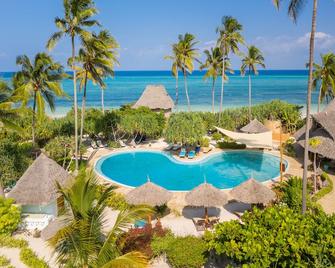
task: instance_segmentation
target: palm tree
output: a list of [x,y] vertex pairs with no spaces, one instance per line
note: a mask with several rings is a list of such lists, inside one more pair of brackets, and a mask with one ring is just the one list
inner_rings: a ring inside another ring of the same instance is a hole
[[317,188],[317,167],[316,162],[317,158],[317,154],[316,150],[319,145],[321,144],[321,140],[319,138],[315,137],[314,137],[310,139],[309,140],[309,144],[314,150],[313,162],[314,178],[314,193],[316,192]]
[[320,112],[320,108],[321,102],[323,102],[325,98],[328,100],[334,98],[335,94],[335,54],[333,53],[326,53],[328,54],[321,55],[322,63],[321,65],[315,63],[314,65],[313,80],[313,89],[316,89],[319,82],[318,104],[318,112]]
[[82,171],[70,187],[65,188],[58,184],[58,192],[62,198],[66,201],[67,205],[64,210],[64,225],[48,242],[54,248],[57,255],[57,261],[60,265],[64,264],[68,267],[122,267],[139,268],[148,266],[146,257],[139,252],[130,252],[121,256],[121,248],[117,242],[122,234],[138,219],[142,219],[153,211],[146,206],[138,206],[120,211],[114,225],[109,231],[103,231],[107,229],[105,225],[107,219],[105,212],[107,208],[107,201],[111,196],[115,187],[111,185],[100,194],[100,186],[97,179],[92,172],[88,173]]
[[251,111],[252,103],[251,98],[252,100],[251,77],[251,73],[255,74],[253,75],[258,75],[257,65],[259,65],[265,69],[264,58],[261,52],[257,47],[253,46],[249,46],[248,49],[247,56],[246,54],[242,60],[241,73],[243,75],[245,75],[246,71],[246,69],[248,69],[248,73],[249,89],[248,93],[249,95],[249,121],[253,120],[252,119],[252,116]]
[[178,44],[173,44],[172,47],[172,55],[168,56],[165,56],[164,59],[167,59],[172,61],[172,67],[171,69],[172,73],[176,80],[175,93],[175,103],[176,111],[178,111],[178,105],[179,93],[178,86],[179,70],[183,69],[182,68],[181,60],[180,58],[180,54],[178,50]]
[[187,73],[192,73],[194,69],[194,61],[199,61],[197,58],[199,55],[196,48],[193,47],[198,43],[195,40],[195,36],[189,33],[184,34],[186,35],[179,35],[179,38],[178,36],[179,41],[176,45],[176,51],[181,64],[181,70],[183,74],[184,78],[184,84],[188,107],[188,111],[191,111],[190,102],[188,91],[187,80]]
[[77,94],[76,78],[75,61],[75,57],[76,53],[75,48],[75,39],[77,36],[81,39],[87,39],[92,35],[85,28],[100,24],[95,20],[90,19],[97,13],[97,9],[94,6],[91,0],[63,0],[64,14],[64,18],[55,17],[55,23],[59,31],[55,32],[47,42],[47,47],[49,50],[53,49],[57,42],[65,35],[69,36],[71,40],[72,55],[71,56],[71,66],[73,73],[73,83],[74,105],[75,127],[75,166],[76,172],[78,169],[78,117]]
[[97,35],[93,33],[92,37],[88,39],[83,41],[83,46],[79,51],[78,56],[75,60],[83,65],[81,67],[77,66],[75,68],[77,72],[77,77],[80,81],[79,88],[84,90],[83,91],[81,116],[80,141],[82,141],[84,124],[86,103],[87,89],[87,81],[90,80],[95,84],[98,84],[102,89],[102,108],[104,113],[103,96],[104,89],[106,86],[103,80],[103,76],[114,75],[114,70],[113,72],[114,65],[118,63],[116,57],[115,48],[118,46],[114,38],[106,31],[102,31]]
[[205,50],[204,52],[206,56],[206,61],[200,66],[200,70],[207,69],[207,71],[204,76],[205,79],[211,78],[212,80],[212,91],[211,89],[212,95],[212,113],[214,113],[215,99],[215,85],[217,78],[221,73],[222,59],[222,54],[220,48],[216,47],[215,48],[211,48],[211,50]]
[[[317,8],[318,0],[313,0],[312,23],[310,36],[309,57],[309,61],[308,63],[309,67],[308,84],[307,91],[306,116],[306,120],[304,152],[304,159],[303,182],[303,188],[302,213],[304,214],[306,211],[306,206],[307,184],[307,172],[309,145],[309,131],[311,123],[311,93],[313,85],[313,76],[314,54],[315,39],[316,27],[316,22]],[[288,13],[295,23],[297,21],[297,17],[307,0],[289,0]],[[274,3],[278,9],[282,0],[274,0]]]
[[221,114],[223,109],[223,105],[224,83],[224,75],[226,70],[225,65],[225,61],[229,56],[231,52],[235,54],[239,53],[239,45],[244,43],[244,39],[241,33],[243,27],[236,19],[230,16],[224,16],[222,19],[222,25],[218,27],[216,31],[220,34],[217,41],[217,45],[221,50],[223,56],[222,61],[221,85],[220,108],[220,114],[219,119],[221,118]]
[[15,98],[21,102],[23,107],[27,106],[32,99],[32,142],[35,143],[35,136],[36,114],[38,119],[40,119],[45,115],[45,105],[46,103],[53,112],[55,109],[55,96],[66,96],[61,86],[61,82],[65,75],[63,68],[59,63],[55,63],[51,57],[45,53],[37,53],[32,63],[27,55],[18,56],[16,60],[17,65],[21,66],[21,70],[15,74],[14,80],[17,87],[14,92]]

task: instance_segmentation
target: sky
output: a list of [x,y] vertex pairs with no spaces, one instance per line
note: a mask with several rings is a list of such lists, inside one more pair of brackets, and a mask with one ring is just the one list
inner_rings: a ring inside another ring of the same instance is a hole
[[[309,33],[311,26],[312,0],[308,0],[295,25],[287,15],[287,6],[283,5],[279,12],[275,9],[271,0],[145,0],[141,1],[133,0],[95,0],[99,13],[95,18],[100,21],[104,28],[108,29],[120,44],[119,57],[120,65],[117,70],[170,70],[171,63],[163,58],[170,53],[172,43],[177,41],[178,35],[188,32],[194,34],[198,41],[197,46],[200,52],[214,45],[217,35],[215,31],[216,27],[220,25],[222,16],[229,15],[235,17],[243,26],[243,34],[247,43],[258,46],[263,52],[267,69],[304,69],[308,58]],[[2,9],[0,20],[1,29],[0,50],[0,71],[14,71],[18,69],[15,63],[16,56],[24,54],[32,57],[38,52],[45,51],[45,44],[52,33],[56,31],[54,20],[55,16],[63,17],[62,0],[8,0],[1,3]],[[335,52],[335,0],[320,0],[317,21],[316,47],[315,58],[319,62],[321,53]],[[64,38],[50,54],[64,65],[71,52],[69,38]],[[232,57],[233,69],[239,69],[241,62],[239,57]]]

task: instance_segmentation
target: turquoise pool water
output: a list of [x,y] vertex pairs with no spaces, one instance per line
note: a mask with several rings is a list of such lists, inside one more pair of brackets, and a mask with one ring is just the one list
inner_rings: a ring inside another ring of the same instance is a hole
[[171,191],[188,191],[204,182],[204,176],[208,182],[221,189],[233,188],[251,177],[261,182],[273,179],[279,176],[279,167],[280,161],[278,157],[266,153],[251,151],[231,151],[214,154],[198,161],[184,163],[174,158],[167,153],[163,152],[149,151],[135,151],[133,152],[125,152],[109,155],[102,158],[97,162],[95,168],[98,173],[106,178],[123,185],[132,187],[136,187],[141,185],[147,181],[147,176],[150,176],[151,181]]

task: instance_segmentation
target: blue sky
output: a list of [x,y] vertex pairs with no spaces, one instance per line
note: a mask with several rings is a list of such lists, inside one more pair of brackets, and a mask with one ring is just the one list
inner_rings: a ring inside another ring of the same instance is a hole
[[[230,15],[236,17],[244,26],[243,33],[247,42],[258,46],[265,54],[267,69],[302,69],[307,60],[308,52],[308,34],[310,30],[311,0],[307,4],[302,12],[296,25],[287,17],[285,5],[279,13],[273,6],[272,0],[182,0],[146,0],[142,1],[130,0],[96,0],[96,5],[100,12],[97,18],[116,38],[120,44],[120,70],[165,70],[170,68],[170,63],[162,58],[169,53],[170,45],[177,40],[178,34],[189,32],[196,35],[200,51],[214,44],[216,37],[215,29],[220,24],[222,15]],[[1,32],[0,51],[0,71],[11,71],[16,70],[15,59],[17,55],[24,54],[31,56],[40,51],[44,51],[46,42],[49,37],[56,29],[54,25],[54,17],[63,15],[62,0],[10,0],[2,2],[2,13],[0,17]],[[319,61],[319,54],[335,50],[335,0],[323,0],[319,2],[316,50],[316,57]],[[52,53],[55,59],[64,63],[70,54],[69,39],[63,39]],[[233,68],[239,68],[240,60],[233,57]]]

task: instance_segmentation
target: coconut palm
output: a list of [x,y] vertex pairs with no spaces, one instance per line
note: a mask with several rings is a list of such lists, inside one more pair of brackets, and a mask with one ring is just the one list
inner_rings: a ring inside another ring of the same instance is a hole
[[103,94],[104,90],[106,86],[103,80],[103,77],[111,75],[114,75],[114,70],[113,72],[114,65],[119,63],[117,62],[115,48],[118,46],[114,38],[106,31],[102,31],[97,35],[93,33],[92,37],[88,39],[83,41],[82,47],[79,51],[78,56],[75,60],[83,65],[81,66],[76,66],[77,77],[80,81],[79,88],[83,90],[81,117],[80,137],[80,141],[82,141],[84,124],[85,110],[86,106],[87,86],[87,81],[90,80],[95,84],[97,84],[101,87],[102,91],[102,98],[101,96],[102,104],[102,109],[104,113]]
[[314,188],[313,186],[314,193],[316,192],[317,188],[317,163],[316,165],[317,155],[316,150],[319,145],[321,144],[321,140],[319,138],[315,137],[309,139],[309,144],[314,150],[313,162],[314,178]]
[[78,170],[78,116],[77,95],[76,76],[75,63],[74,59],[76,54],[75,46],[75,42],[76,36],[83,40],[89,38],[92,34],[85,29],[100,24],[96,21],[91,18],[97,13],[97,9],[94,6],[92,0],[63,0],[64,14],[64,18],[55,17],[55,21],[56,27],[60,30],[53,34],[50,38],[47,43],[47,47],[49,50],[53,49],[59,40],[65,35],[70,37],[71,41],[72,54],[71,55],[71,66],[73,73],[73,85],[74,105],[75,127],[75,169]]
[[227,57],[228,59],[230,53],[239,54],[239,45],[244,43],[244,39],[241,33],[243,27],[236,19],[230,16],[224,16],[222,19],[222,25],[218,27],[216,31],[219,35],[217,42],[217,46],[221,49],[222,57],[221,89],[220,104],[220,114],[219,118],[221,118],[221,115],[223,107],[224,83],[224,75],[226,70],[225,65],[225,61]]
[[220,48],[216,47],[214,49],[212,48],[209,50],[205,50],[204,52],[206,57],[206,61],[200,66],[200,70],[207,69],[206,74],[205,72],[204,79],[212,78],[212,91],[211,89],[212,95],[212,113],[214,113],[215,99],[215,85],[217,78],[221,73],[222,59],[222,54]]
[[132,252],[122,255],[120,246],[117,242],[122,234],[133,224],[135,220],[142,219],[152,212],[148,207],[142,206],[138,206],[120,211],[114,225],[109,228],[106,227],[107,218],[105,212],[107,208],[108,199],[112,196],[115,186],[110,186],[100,194],[100,186],[97,179],[92,172],[86,173],[83,170],[70,186],[64,187],[57,185],[59,194],[67,203],[63,216],[63,226],[48,242],[54,248],[57,255],[57,262],[66,267],[127,267],[131,268],[146,267],[147,263],[146,257],[138,252]]
[[253,46],[249,46],[248,48],[247,55],[244,56],[242,60],[241,71],[241,75],[245,75],[247,69],[248,71],[248,80],[249,88],[248,92],[249,98],[249,121],[253,120],[252,119],[251,109],[252,105],[252,91],[251,86],[252,88],[251,81],[251,74],[258,75],[257,65],[259,65],[265,69],[264,58],[261,52],[257,47]]
[[54,62],[52,58],[45,53],[37,53],[32,62],[27,55],[17,56],[16,62],[22,69],[16,73],[14,78],[16,87],[14,94],[16,100],[20,101],[23,107],[28,106],[32,100],[32,142],[35,143],[35,131],[36,119],[41,119],[45,114],[45,105],[46,103],[53,112],[55,109],[55,96],[66,96],[62,89],[61,82],[65,75],[63,68],[59,63]]
[[171,70],[173,75],[174,76],[176,81],[175,92],[175,107],[177,112],[178,110],[178,105],[179,93],[178,86],[179,70],[183,69],[182,68],[179,50],[178,49],[178,44],[173,44],[172,47],[172,55],[168,56],[165,56],[164,59],[171,60],[172,62],[172,66]]
[[195,46],[197,43],[195,40],[195,36],[189,33],[184,34],[186,35],[179,35],[178,40],[179,38],[179,41],[176,45],[176,51],[181,64],[181,70],[183,74],[184,78],[185,95],[186,95],[188,107],[188,111],[190,111],[191,107],[190,106],[190,101],[188,92],[187,79],[187,75],[188,73],[192,73],[194,69],[194,61],[199,61],[197,58],[199,55]]
[[335,53],[328,53],[321,56],[322,61],[321,65],[314,63],[313,82],[313,88],[315,91],[319,84],[318,103],[318,112],[320,112],[320,106],[324,99],[327,99],[327,101],[334,98],[335,94]]
[[[305,133],[304,156],[303,184],[303,190],[302,213],[304,214],[306,211],[306,206],[307,184],[307,174],[309,143],[309,133],[311,122],[311,93],[313,85],[313,76],[314,54],[315,39],[316,27],[316,22],[317,8],[318,0],[313,0],[312,23],[310,36],[309,53],[309,57],[308,66],[309,70],[307,91],[306,116],[306,123],[305,127],[306,135]],[[289,0],[288,14],[292,18],[295,23],[299,14],[307,0]],[[277,8],[279,8],[282,0],[274,0],[274,3]]]

